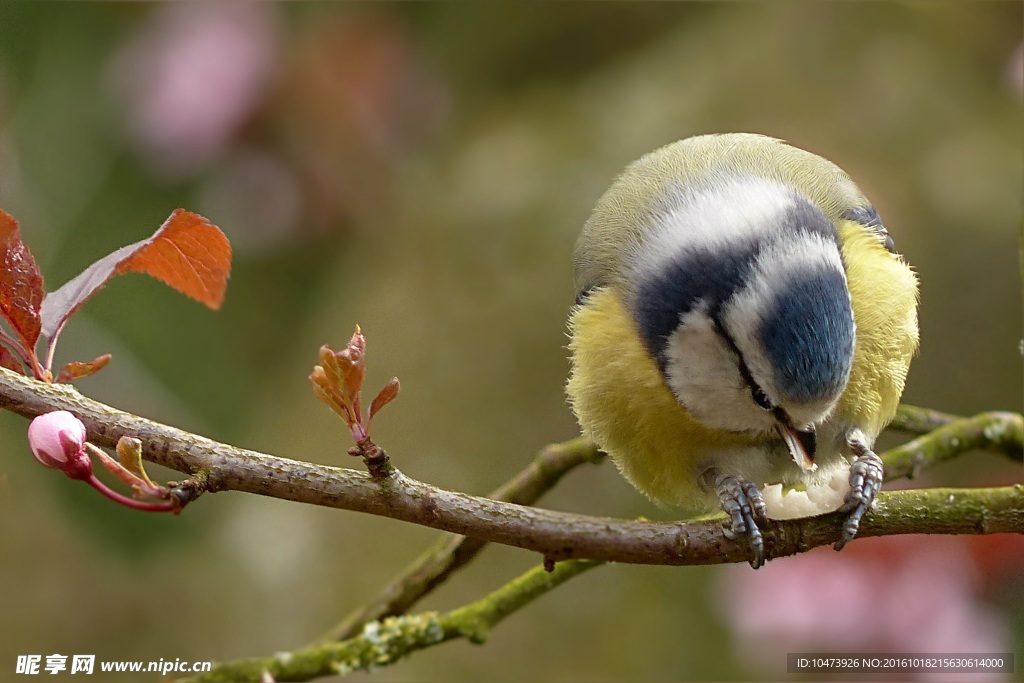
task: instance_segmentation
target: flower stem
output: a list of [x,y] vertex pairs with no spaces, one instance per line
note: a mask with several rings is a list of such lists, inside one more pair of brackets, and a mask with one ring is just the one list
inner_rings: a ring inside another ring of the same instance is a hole
[[92,473],[86,481],[94,488],[105,496],[113,501],[130,508],[144,511],[161,512],[173,512],[179,508],[174,502],[149,502],[136,500],[112,489],[105,484]]

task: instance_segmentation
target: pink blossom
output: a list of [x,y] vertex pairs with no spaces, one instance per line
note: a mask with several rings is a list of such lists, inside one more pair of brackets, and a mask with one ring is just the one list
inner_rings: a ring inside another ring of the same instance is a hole
[[30,424],[28,431],[28,438],[31,451],[35,457],[43,466],[62,470],[70,477],[78,479],[91,475],[91,462],[85,451],[86,429],[83,423],[69,411],[54,411],[36,417]]

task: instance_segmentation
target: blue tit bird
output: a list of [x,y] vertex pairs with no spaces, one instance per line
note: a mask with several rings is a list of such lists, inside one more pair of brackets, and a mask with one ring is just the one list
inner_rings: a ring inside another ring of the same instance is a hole
[[574,255],[577,301],[569,319],[572,368],[566,392],[584,433],[611,457],[627,480],[656,503],[707,512],[719,507],[727,514],[727,536],[748,539],[754,569],[764,564],[764,542],[759,527],[770,518],[802,517],[843,509],[847,517],[836,550],[854,537],[882,482],[882,462],[872,449],[877,436],[895,414],[918,339],[916,276],[896,250],[875,209],[847,174],[829,160],[756,133],[694,136],[665,146],[630,164],[600,199],[582,231]]

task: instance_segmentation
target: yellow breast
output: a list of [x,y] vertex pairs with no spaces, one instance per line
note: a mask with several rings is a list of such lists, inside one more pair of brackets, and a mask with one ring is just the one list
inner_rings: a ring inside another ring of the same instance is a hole
[[609,287],[591,291],[583,305],[576,307],[570,318],[572,371],[567,387],[569,399],[585,433],[605,450],[630,482],[655,501],[695,509],[706,507],[708,493],[700,490],[696,480],[698,465],[716,450],[758,444],[749,436],[712,430],[699,423],[685,411],[667,387],[656,365],[642,345],[633,321],[619,297]]

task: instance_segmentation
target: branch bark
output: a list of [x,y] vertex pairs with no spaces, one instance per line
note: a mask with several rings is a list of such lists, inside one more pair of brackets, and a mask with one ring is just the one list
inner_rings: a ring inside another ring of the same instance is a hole
[[[410,479],[397,470],[387,477],[374,479],[365,473],[285,459],[227,445],[115,409],[85,397],[69,386],[46,384],[0,368],[0,405],[28,417],[54,410],[68,410],[83,420],[94,443],[112,448],[122,435],[142,439],[144,458],[200,479],[207,491],[236,490],[300,502],[381,515],[487,541],[519,547],[542,554],[547,562],[582,559],[652,564],[687,565],[748,561],[747,545],[726,538],[720,521],[652,522],[593,517],[550,511],[445,490]],[[1024,486],[984,490],[927,490],[891,492],[880,496],[875,509],[862,523],[860,536],[918,533],[1024,533]],[[832,542],[840,534],[841,513],[814,518],[771,523],[764,531],[768,557],[780,557]],[[1020,415],[1011,431],[1020,440]]]

